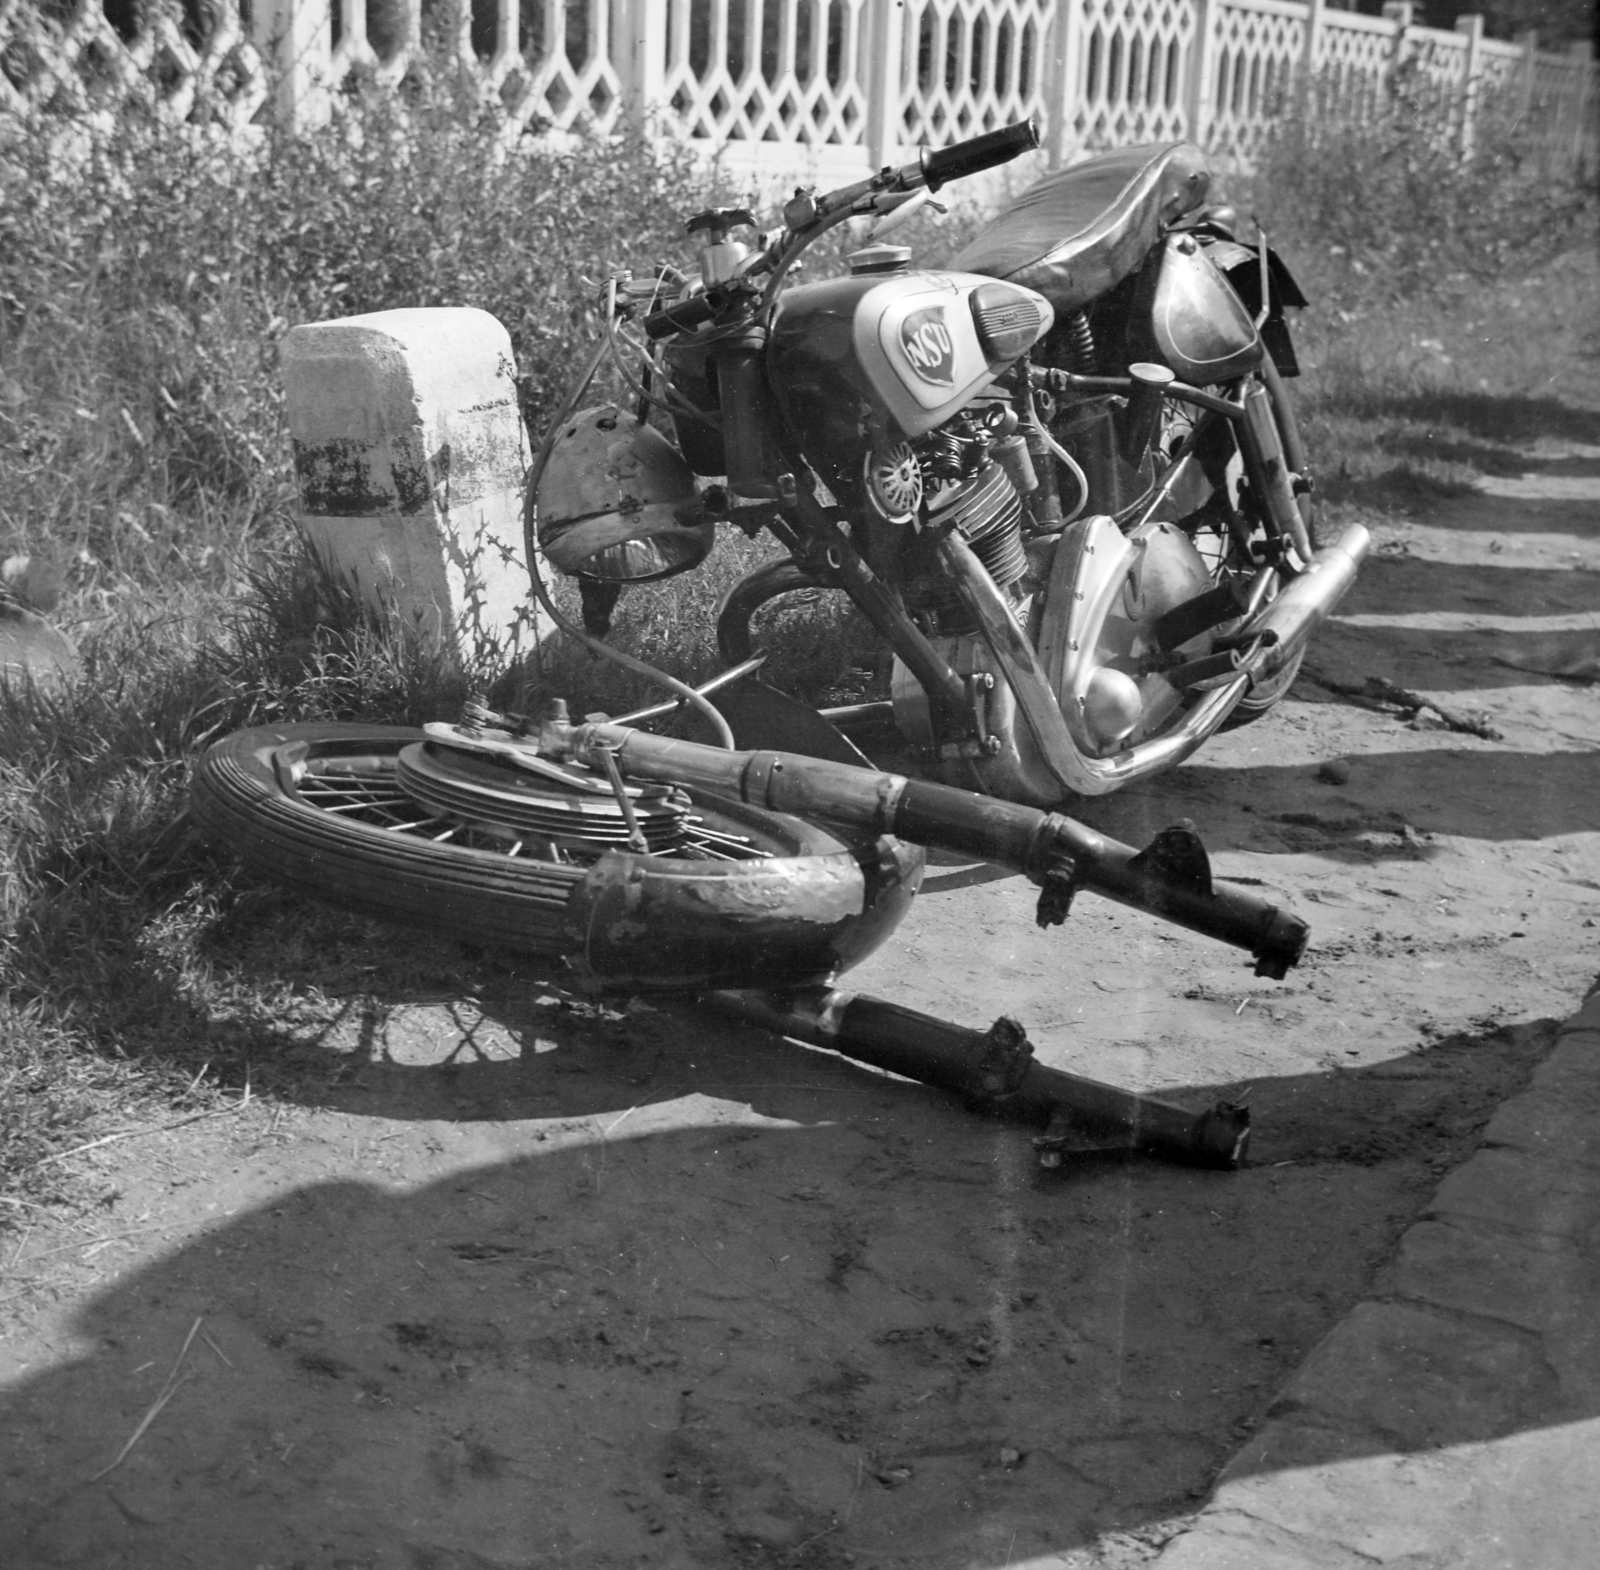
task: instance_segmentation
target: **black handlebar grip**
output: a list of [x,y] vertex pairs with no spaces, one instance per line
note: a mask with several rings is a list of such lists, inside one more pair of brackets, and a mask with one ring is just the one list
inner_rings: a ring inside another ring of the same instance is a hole
[[706,295],[699,294],[642,318],[643,327],[649,339],[656,340],[681,331],[688,331],[713,318],[716,309]]
[[1039,146],[1041,141],[1037,123],[1032,118],[936,151],[925,152],[922,157],[922,166],[928,190],[935,192],[948,181],[995,167]]

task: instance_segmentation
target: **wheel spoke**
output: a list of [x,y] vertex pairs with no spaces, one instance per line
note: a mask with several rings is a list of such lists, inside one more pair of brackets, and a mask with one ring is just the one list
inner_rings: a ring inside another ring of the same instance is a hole
[[[578,837],[566,846],[547,841],[531,842],[509,826],[499,834],[492,827],[435,812],[418,816],[427,807],[396,786],[396,766],[383,761],[364,773],[317,773],[307,768],[296,781],[296,794],[318,812],[361,820],[392,834],[424,837],[431,843],[483,850],[510,858],[580,865],[618,846]],[[649,854],[720,862],[763,861],[774,854],[746,835],[710,827],[698,813],[685,819],[682,834]]]

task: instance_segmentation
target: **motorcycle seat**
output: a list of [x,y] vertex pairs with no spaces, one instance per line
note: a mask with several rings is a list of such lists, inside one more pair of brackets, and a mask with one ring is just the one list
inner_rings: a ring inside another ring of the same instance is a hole
[[1019,195],[952,261],[952,269],[999,278],[1037,291],[1049,300],[1059,319],[1084,306],[1136,270],[1167,228],[1204,201],[1211,179],[1203,152],[1191,143],[1179,142],[1125,148],[1105,153],[1047,175]]

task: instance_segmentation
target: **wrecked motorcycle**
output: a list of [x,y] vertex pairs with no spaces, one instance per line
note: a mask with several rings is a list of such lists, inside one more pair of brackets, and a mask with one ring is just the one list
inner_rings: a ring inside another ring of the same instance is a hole
[[[892,720],[923,771],[987,794],[1042,806],[1109,791],[1177,764],[1219,729],[1260,718],[1292,685],[1310,637],[1350,585],[1369,543],[1359,524],[1317,549],[1312,476],[1283,380],[1298,372],[1283,310],[1306,302],[1267,241],[1243,245],[1231,210],[1205,206],[1210,177],[1200,150],[1182,143],[1113,151],[1044,177],[1009,205],[943,271],[920,270],[882,235],[933,190],[1038,145],[1033,124],[1024,121],[827,194],[797,190],[774,234],[754,234],[749,211],[711,210],[689,218],[699,269],[611,277],[604,302],[607,335],[570,391],[535,463],[532,532],[547,561],[580,581],[589,634],[603,634],[620,587],[685,571],[705,558],[719,522],[771,533],[786,551],[733,586],[718,608],[718,648],[733,667],[753,656],[752,615],[793,591],[842,590],[894,654],[889,699],[873,707]],[[832,228],[857,217],[876,221],[875,241],[849,255],[849,276],[790,285],[802,254]],[[575,408],[607,353],[636,394],[636,405]]]
[[[1237,1166],[1249,1131],[1246,1109],[1223,1102],[1200,1114],[1042,1066],[1012,1020],[978,1032],[836,988],[837,977],[885,942],[918,891],[925,847],[1007,866],[1037,884],[1039,924],[1061,923],[1078,892],[1090,891],[1248,951],[1259,975],[1283,977],[1309,936],[1302,920],[1213,873],[1193,826],[1179,822],[1136,851],[1054,810],[1068,793],[1097,794],[1178,760],[1221,724],[1262,713],[1291,682],[1307,636],[1349,583],[1366,543],[1358,529],[1325,551],[1312,546],[1309,477],[1268,345],[1293,287],[1269,251],[1238,246],[1219,215],[1197,213],[1206,184],[1198,153],[1184,145],[1106,156],[1034,186],[944,272],[917,272],[884,244],[857,254],[850,277],[783,289],[801,250],[848,216],[891,216],[918,192],[1004,161],[1036,141],[1031,124],[981,137],[825,196],[798,192],[777,235],[751,246],[730,237],[748,214],[702,213],[700,274],[608,281],[605,335],[548,430],[529,482],[529,541],[582,585],[588,633],[561,617],[529,552],[536,594],[575,637],[663,683],[675,697],[630,715],[573,722],[558,699],[539,715],[500,714],[473,700],[455,725],[294,725],[245,731],[213,745],[195,770],[196,818],[256,869],[309,895],[469,941],[539,956],[586,990],[688,993],[737,1018],[957,1092],[977,1109],[1041,1125],[1041,1160],[1088,1148],[1153,1149],[1209,1166]],[[815,586],[843,589],[895,651],[892,714],[941,780],[879,770],[807,706],[757,682],[749,620],[771,597]],[[694,689],[597,638],[621,585],[670,575],[702,561],[722,519],[775,535],[787,553],[737,584],[719,610],[719,640],[732,668]],[[639,402],[574,411],[606,355],[613,355]],[[646,724],[691,705],[712,741],[653,734]],[[1243,258],[1259,271],[1259,325],[1231,281]],[[625,351],[630,321],[647,337],[637,366]]]

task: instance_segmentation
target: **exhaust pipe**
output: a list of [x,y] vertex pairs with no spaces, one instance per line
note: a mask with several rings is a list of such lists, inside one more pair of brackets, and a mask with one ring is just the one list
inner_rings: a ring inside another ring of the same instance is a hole
[[1243,630],[1241,637],[1263,636],[1268,645],[1255,680],[1266,681],[1286,667],[1342,600],[1370,549],[1370,533],[1363,525],[1353,523],[1331,547],[1316,552],[1307,568],[1267,605],[1253,623]]

